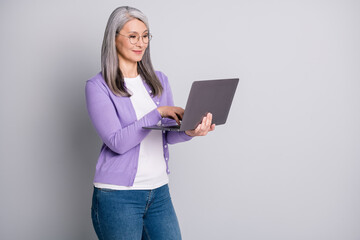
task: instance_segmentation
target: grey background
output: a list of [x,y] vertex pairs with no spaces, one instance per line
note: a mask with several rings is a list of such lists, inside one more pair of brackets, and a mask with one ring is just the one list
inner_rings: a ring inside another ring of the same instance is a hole
[[100,48],[107,19],[114,8],[125,4],[137,7],[148,16],[154,37],[151,48],[154,66],[169,76],[176,104],[184,107],[190,85],[194,80],[236,77],[241,78],[227,124],[205,137],[171,146],[171,191],[184,239],[241,239],[252,240],[273,239],[360,240],[360,147],[360,1],[283,0],[221,1],[109,1],[80,0],[74,1],[1,1],[0,3],[0,65],[1,69],[0,180],[1,185],[0,206],[0,239],[96,239],[91,223],[90,214],[93,175],[101,143],[94,130],[87,115],[84,96],[84,82],[100,70]]

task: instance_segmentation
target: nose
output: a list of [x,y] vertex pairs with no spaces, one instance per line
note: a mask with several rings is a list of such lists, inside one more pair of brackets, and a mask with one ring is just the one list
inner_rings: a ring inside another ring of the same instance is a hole
[[137,47],[141,47],[141,49],[144,45],[142,37],[139,37],[137,42],[136,45]]

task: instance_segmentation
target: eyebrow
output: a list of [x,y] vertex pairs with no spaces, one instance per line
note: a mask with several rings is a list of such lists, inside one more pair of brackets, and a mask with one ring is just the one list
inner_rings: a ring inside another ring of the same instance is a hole
[[[140,34],[136,31],[131,31],[129,32],[127,33],[136,33]],[[143,33],[148,32],[148,30],[147,28],[144,32],[143,30]]]

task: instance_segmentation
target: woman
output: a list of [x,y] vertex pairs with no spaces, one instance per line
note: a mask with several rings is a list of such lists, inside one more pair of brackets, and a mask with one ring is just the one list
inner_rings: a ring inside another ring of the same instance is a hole
[[141,127],[155,125],[160,122],[165,123],[172,121],[180,122],[184,112],[182,108],[173,106],[173,99],[167,78],[163,73],[153,70],[150,58],[149,45],[151,38],[147,19],[141,11],[130,7],[119,7],[111,14],[105,31],[101,56],[102,72],[86,82],[86,98],[88,111],[92,122],[103,143],[96,167],[92,208],[92,217],[94,228],[99,239],[182,239],[176,215],[171,200],[168,187],[169,161],[168,145],[189,140],[193,137],[206,135],[210,131],[214,130],[215,125],[211,124],[212,118],[211,114],[207,115],[195,130],[183,132],[171,132],[146,130]]

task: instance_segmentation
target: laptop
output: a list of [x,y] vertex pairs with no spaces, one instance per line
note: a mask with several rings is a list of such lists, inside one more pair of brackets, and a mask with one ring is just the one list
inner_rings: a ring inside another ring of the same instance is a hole
[[219,125],[225,124],[239,80],[238,78],[233,78],[231,79],[205,80],[201,81],[193,81],[185,109],[181,125],[173,125],[169,126],[159,125],[144,127],[142,128],[146,129],[172,131],[183,131],[195,129],[209,111],[213,116],[212,123]]

